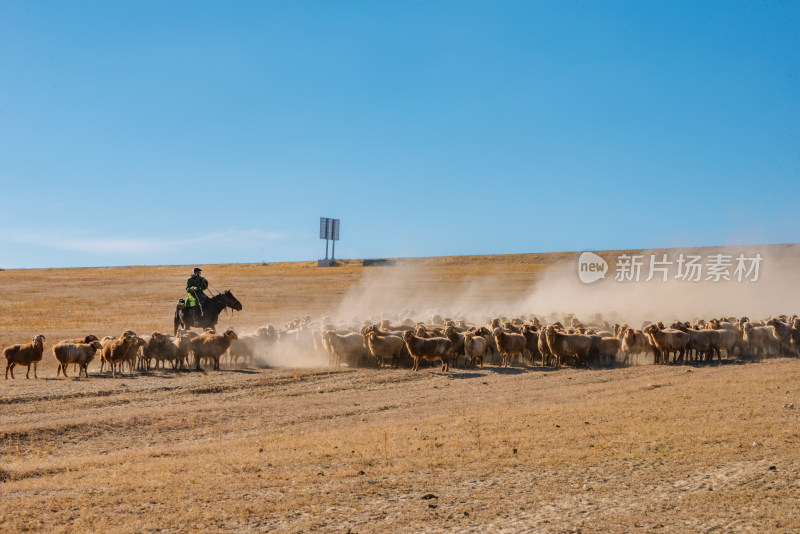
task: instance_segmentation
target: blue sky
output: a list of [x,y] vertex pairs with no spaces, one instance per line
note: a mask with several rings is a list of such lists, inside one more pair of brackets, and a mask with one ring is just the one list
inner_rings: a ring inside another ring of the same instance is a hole
[[353,258],[487,254],[800,241],[800,34],[800,2],[768,2],[364,1],[205,2],[201,1],[0,1],[0,268],[301,261],[324,257],[325,243],[318,238],[319,216],[342,219],[336,257]]

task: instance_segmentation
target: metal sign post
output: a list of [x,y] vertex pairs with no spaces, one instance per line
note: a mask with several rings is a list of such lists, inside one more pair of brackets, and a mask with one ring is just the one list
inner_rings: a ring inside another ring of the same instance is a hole
[[[320,239],[326,239],[326,245],[325,260],[319,260],[318,265],[321,266],[327,266],[332,265],[335,259],[335,242],[339,240],[339,234],[340,220],[331,218],[321,217],[320,220]],[[330,239],[333,243],[332,244],[331,257],[329,261],[328,257],[328,242]]]
[[326,243],[325,260],[329,259],[328,258],[328,239],[327,224],[328,218],[320,217],[320,239],[325,239]]

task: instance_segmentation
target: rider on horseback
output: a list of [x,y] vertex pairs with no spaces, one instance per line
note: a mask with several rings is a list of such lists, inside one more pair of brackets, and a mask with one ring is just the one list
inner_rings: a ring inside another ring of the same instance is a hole
[[208,282],[205,278],[201,276],[202,268],[194,268],[193,273],[188,279],[186,283],[186,287],[187,295],[185,301],[185,313],[190,313],[194,315],[198,323],[202,312],[202,307],[209,298],[202,292],[208,288]]

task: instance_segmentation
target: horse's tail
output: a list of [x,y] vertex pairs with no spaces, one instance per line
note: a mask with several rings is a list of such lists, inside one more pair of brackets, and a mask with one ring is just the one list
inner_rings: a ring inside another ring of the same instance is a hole
[[180,312],[180,308],[176,306],[175,312],[174,315],[174,325],[173,323],[174,329],[173,336],[177,335],[177,332],[179,327],[181,323]]

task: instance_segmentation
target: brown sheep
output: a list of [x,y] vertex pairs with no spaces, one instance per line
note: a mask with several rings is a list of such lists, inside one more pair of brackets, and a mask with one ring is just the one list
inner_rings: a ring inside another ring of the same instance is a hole
[[[99,341],[104,348],[110,342],[120,339],[115,336],[106,336]],[[107,352],[101,351],[101,365],[100,372],[103,373],[104,369],[106,363],[111,364],[106,358]],[[126,330],[122,335],[123,337],[128,336],[136,336],[135,332],[131,330]],[[136,347],[137,352],[139,347]]]
[[765,326],[757,326],[746,320],[742,325],[743,341],[747,346],[753,356],[766,356],[772,351],[776,343],[773,336],[773,329]]
[[238,365],[240,358],[243,365],[252,365],[257,354],[264,352],[265,348],[273,346],[277,341],[277,333],[274,328],[270,331],[271,324],[267,327],[259,327],[255,333],[241,335],[231,343],[228,353],[231,366],[234,367]]
[[189,341],[198,336],[191,336],[190,333],[179,331],[177,338],[173,339],[165,346],[163,352],[159,355],[166,361],[170,361],[173,369],[183,369],[185,364],[188,366],[187,362],[189,353]]
[[696,330],[690,327],[689,323],[674,322],[670,327],[684,332],[689,335],[689,342],[687,345],[687,351],[694,351],[693,360],[712,360],[715,353],[718,355],[718,362],[721,358],[719,347],[719,343],[720,337],[716,331],[706,329],[700,330]]
[[792,325],[792,330],[790,342],[793,349],[796,355],[800,357],[800,319],[794,319]]
[[9,370],[14,380],[13,367],[18,364],[27,366],[26,379],[29,379],[30,365],[34,364],[34,377],[38,380],[37,371],[38,362],[42,360],[45,336],[43,335],[38,335],[32,339],[32,343],[22,344],[17,344],[4,348],[4,355],[7,361],[5,378],[8,379]]
[[89,343],[79,343],[61,342],[53,346],[52,350],[55,358],[60,363],[57,372],[57,378],[62,371],[66,379],[66,371],[68,363],[76,363],[79,367],[78,377],[80,378],[82,371],[88,379],[88,365],[94,358],[97,350],[103,349],[100,341],[93,341]]
[[457,366],[459,355],[464,354],[466,359],[465,350],[464,334],[460,333],[452,326],[448,326],[444,332],[444,336],[451,341],[453,345],[450,350],[450,355],[452,355],[452,365]]
[[557,331],[554,325],[549,325],[546,330],[546,337],[549,349],[556,359],[556,366],[560,367],[562,360],[567,356],[576,358],[578,363],[589,363],[592,351],[593,339],[589,336],[578,334],[564,334]]
[[143,340],[137,336],[127,333],[120,339],[109,340],[106,344],[102,345],[101,354],[102,360],[109,363],[112,371],[112,378],[116,378],[116,373],[117,365],[119,365],[121,374],[123,371],[123,364],[128,361],[129,355],[132,349],[136,349],[143,344]]
[[547,341],[546,332],[546,328],[541,328],[538,333],[537,348],[542,358],[542,366],[550,365],[550,361],[554,356],[550,350]]
[[424,359],[430,361],[440,360],[442,363],[442,371],[448,371],[449,368],[448,357],[449,352],[452,346],[452,342],[448,339],[444,337],[423,338],[416,336],[410,331],[406,331],[403,335],[403,339],[411,356],[414,358],[413,370],[417,372],[420,359]]
[[536,358],[540,353],[538,347],[539,333],[537,327],[532,327],[528,325],[522,325],[521,333],[526,339],[526,349],[528,350],[531,364],[533,364]]
[[135,366],[139,369],[143,365],[141,359],[141,350],[147,341],[140,336],[133,334],[134,340],[134,344],[130,347],[123,360],[123,363],[127,363],[130,373],[132,374]]
[[502,354],[501,366],[507,366],[512,362],[512,357],[515,361],[517,356],[524,360],[524,352],[527,342],[526,338],[521,334],[507,332],[500,328],[494,330],[494,337],[498,350]]
[[737,329],[736,326],[728,322],[721,322],[717,319],[712,319],[706,323],[706,329],[717,331],[718,339],[718,345],[721,350],[725,350],[727,357],[731,357],[738,347],[740,355],[743,351],[742,332]]
[[216,334],[206,333],[198,336],[190,340],[188,344],[189,350],[194,354],[196,370],[201,370],[200,363],[202,358],[209,358],[213,360],[213,370],[220,370],[219,362],[220,358],[229,348],[233,340],[239,338],[233,329],[228,329],[222,334]]
[[[93,341],[99,341],[98,337],[92,334],[88,334],[82,338],[78,338],[63,340],[59,341],[59,343],[90,343]],[[76,370],[78,370],[78,363],[74,363]]]
[[624,331],[620,330],[621,340],[621,350],[624,355],[623,363],[628,364],[632,356],[637,356],[637,362],[639,354],[652,352],[656,358],[654,346],[653,348],[648,337],[643,331],[625,327]]
[[767,326],[772,327],[772,336],[777,345],[780,347],[781,352],[788,354],[790,351],[790,347],[792,332],[792,325],[777,318],[773,318],[766,322]]
[[614,362],[621,348],[621,341],[613,336],[609,336],[601,337],[597,336],[600,340],[597,346],[597,353],[600,364]]
[[153,332],[149,338],[145,342],[141,349],[141,364],[140,368],[148,372],[151,368],[151,361],[156,360],[155,366],[158,367],[158,363],[161,362],[162,366],[165,359],[162,355],[165,351],[170,350],[166,347],[172,343],[169,335],[158,332]]
[[193,337],[188,332],[179,330],[178,336],[174,338],[168,334],[162,334],[164,343],[158,345],[157,350],[153,355],[155,362],[155,368],[166,368],[166,362],[170,362],[172,369],[182,369],[188,355],[188,340],[198,335],[196,333]]
[[674,353],[673,362],[682,361],[690,340],[689,334],[678,330],[668,329],[664,329],[660,322],[656,324],[648,326],[643,332],[649,337],[651,342],[659,352],[659,360],[664,363],[669,363],[669,357],[670,353]]

